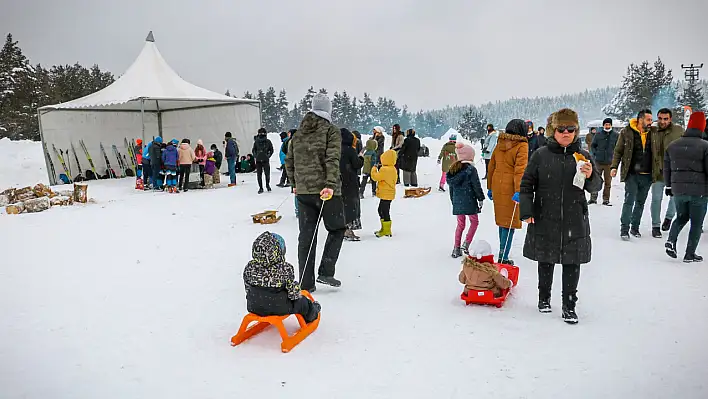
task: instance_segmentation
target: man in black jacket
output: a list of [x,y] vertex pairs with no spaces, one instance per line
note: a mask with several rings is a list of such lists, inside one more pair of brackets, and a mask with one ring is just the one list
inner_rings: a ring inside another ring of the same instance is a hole
[[258,134],[254,139],[254,143],[252,151],[253,156],[256,162],[257,179],[259,186],[258,194],[262,194],[264,192],[263,187],[263,175],[265,172],[266,188],[269,192],[271,191],[270,182],[270,169],[269,158],[274,154],[274,149],[271,141],[267,137],[267,133],[265,128],[261,128],[258,130]]
[[667,254],[673,258],[677,258],[676,244],[679,233],[687,223],[691,222],[686,251],[683,261],[687,263],[694,262],[700,262],[704,259],[695,252],[701,237],[703,223],[708,203],[708,142],[702,140],[702,134],[706,127],[705,113],[697,112],[692,114],[683,137],[675,141],[668,147],[664,159],[664,175],[666,195],[674,197],[677,215],[671,226],[668,239],[665,245]]
[[216,144],[212,144],[210,148],[214,155],[216,170],[216,172],[214,176],[214,184],[220,184],[220,170],[223,160],[223,154],[222,152],[218,150],[218,148]]
[[405,187],[417,187],[418,183],[416,170],[417,168],[418,154],[420,147],[420,140],[415,135],[415,129],[408,129],[402,146],[399,152],[399,167],[403,172],[403,180]]
[[[603,177],[604,182],[603,197],[603,205],[607,206],[611,206],[610,199],[612,181],[611,172],[611,166],[613,159],[613,154],[619,135],[613,129],[613,122],[611,118],[606,118],[603,122],[603,130],[596,134],[590,145],[589,152],[593,155],[599,170]],[[591,198],[588,204],[596,204],[599,192],[591,193]]]

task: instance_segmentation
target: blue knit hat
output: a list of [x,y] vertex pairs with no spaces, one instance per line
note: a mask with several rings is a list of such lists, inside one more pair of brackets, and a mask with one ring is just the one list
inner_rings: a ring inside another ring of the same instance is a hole
[[154,141],[157,143],[162,143],[163,141],[162,137],[160,136],[158,136],[154,138]]

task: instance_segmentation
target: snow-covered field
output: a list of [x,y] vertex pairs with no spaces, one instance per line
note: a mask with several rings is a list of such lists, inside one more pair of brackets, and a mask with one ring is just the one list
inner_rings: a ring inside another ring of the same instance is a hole
[[[515,237],[512,256],[521,267],[520,283],[502,309],[464,305],[459,298],[462,287],[457,280],[460,262],[450,258],[455,222],[447,194],[435,192],[420,199],[398,199],[392,203],[393,239],[375,239],[372,233],[378,224],[375,199],[363,199],[363,242],[344,244],[337,271],[343,285],[339,291],[320,286],[315,294],[324,309],[319,329],[289,354],[281,354],[279,335],[272,329],[235,348],[229,345],[246,311],[242,275],[254,237],[269,228],[283,235],[289,245],[288,260],[296,264],[297,223],[289,190],[275,188],[273,193],[258,196],[254,173],[239,186],[174,195],[133,191],[133,180],[90,182],[89,194],[98,204],[53,209],[40,214],[0,215],[0,241],[4,259],[0,265],[0,397],[5,398],[453,398],[495,397],[500,398],[708,398],[708,317],[708,263],[686,265],[663,254],[663,241],[650,238],[648,203],[642,231],[646,237],[626,244],[617,238],[622,191],[618,180],[613,191],[614,208],[592,206],[594,261],[583,267],[578,303],[579,325],[570,327],[560,320],[560,266],[556,273],[552,315],[537,313],[536,265],[522,258],[523,233]],[[40,144],[0,142],[0,187],[46,181]],[[419,161],[420,181],[435,188],[440,175],[435,160],[442,142],[426,138],[432,157]],[[491,202],[486,202],[477,236],[498,245]],[[282,205],[283,221],[271,227],[252,224],[249,215]],[[273,168],[272,185],[280,173]],[[685,232],[678,245],[685,246]]]

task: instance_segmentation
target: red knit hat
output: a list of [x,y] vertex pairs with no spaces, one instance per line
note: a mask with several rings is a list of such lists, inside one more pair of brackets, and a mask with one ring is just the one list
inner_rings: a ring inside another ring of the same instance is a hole
[[703,132],[706,128],[706,117],[704,112],[695,112],[691,114],[687,127],[687,129],[697,129]]

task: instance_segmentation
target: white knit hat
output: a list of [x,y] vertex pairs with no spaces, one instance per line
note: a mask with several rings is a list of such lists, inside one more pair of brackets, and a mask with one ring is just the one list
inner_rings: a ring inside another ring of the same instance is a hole
[[331,117],[332,105],[331,101],[327,95],[322,93],[317,93],[312,99],[312,112],[321,117],[325,119],[331,123]]
[[492,255],[492,250],[491,246],[487,241],[483,240],[476,240],[468,247],[469,256],[477,258],[483,258],[481,257]]

